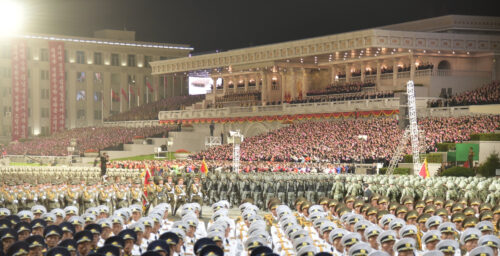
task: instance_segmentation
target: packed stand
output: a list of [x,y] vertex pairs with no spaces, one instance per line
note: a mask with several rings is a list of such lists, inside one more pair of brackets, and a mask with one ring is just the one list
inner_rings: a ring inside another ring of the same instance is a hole
[[[269,132],[269,133],[248,138],[240,145],[240,156],[242,161],[271,161],[300,162],[306,160],[324,162],[389,162],[399,143],[402,132],[398,127],[397,120],[390,118],[374,118],[372,119],[358,119],[310,122],[304,122],[295,124]],[[459,142],[468,140],[471,133],[485,133],[492,132],[499,126],[500,116],[472,116],[441,118],[425,118],[419,119],[420,129],[424,130],[427,149],[430,152],[437,150],[436,144],[442,142]],[[232,145],[226,144],[208,149],[192,156],[194,159],[231,160],[233,153]],[[367,135],[367,141],[360,140],[357,135]]]
[[475,105],[496,104],[500,104],[500,81],[495,81],[489,84],[488,84],[476,89],[463,92],[448,98],[431,101],[428,103],[430,107],[437,107],[460,106]]
[[288,103],[293,104],[313,103],[318,102],[334,102],[339,101],[362,100],[371,99],[394,98],[394,92],[392,91],[369,91],[365,92],[335,95],[330,95],[310,96],[305,99],[299,100],[299,99],[288,102]]
[[227,92],[225,95],[216,97],[216,102],[219,103],[229,102],[248,101],[260,101],[261,99],[261,93],[258,91],[254,92]]
[[124,112],[113,115],[106,119],[105,121],[124,121],[147,120],[158,120],[158,112],[162,111],[166,111],[181,110],[205,99],[205,95],[190,95],[188,96],[176,96],[158,100],[158,101],[146,104],[136,107]]
[[[2,185],[2,203],[0,207],[0,254],[8,256],[42,255],[51,256],[89,255],[120,256],[168,256],[172,255],[229,256],[275,255],[320,256],[330,255],[369,256],[438,255],[497,256],[499,245],[500,210],[498,190],[500,185],[497,180],[472,177],[444,177],[425,179],[414,176],[380,176],[309,174],[258,175],[216,172],[205,174],[174,174],[170,172],[146,180],[124,181],[118,178],[113,183],[83,182],[70,178],[56,184],[51,178],[18,185],[19,181]],[[14,201],[13,194],[22,200]]]
[[354,93],[361,92],[364,88],[368,88],[375,87],[375,84],[370,82],[366,82],[368,83],[352,83],[339,85],[333,84],[335,85],[329,85],[325,90],[319,91],[309,91],[307,92],[307,96],[323,95],[335,94]]
[[154,126],[150,127],[133,128],[121,127],[89,127],[72,129],[57,133],[47,137],[34,138],[26,141],[12,143],[5,147],[6,153],[10,155],[26,155],[49,156],[63,156],[68,154],[67,148],[69,147],[72,140],[76,140],[77,149],[80,153],[91,152],[98,152],[103,149],[121,144],[132,142],[133,138],[146,138],[155,135],[167,133],[170,128],[165,126]]

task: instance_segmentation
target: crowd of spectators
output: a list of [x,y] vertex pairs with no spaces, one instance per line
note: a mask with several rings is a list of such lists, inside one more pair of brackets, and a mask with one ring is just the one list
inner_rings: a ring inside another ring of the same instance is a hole
[[106,121],[124,121],[147,120],[158,120],[158,112],[163,111],[181,110],[188,106],[190,106],[197,102],[202,101],[205,97],[205,95],[190,95],[188,96],[176,96],[163,99],[150,103],[135,107],[127,111],[113,115],[106,119]]
[[[302,162],[306,161],[319,162],[388,162],[394,153],[402,135],[402,131],[398,129],[397,120],[390,118],[377,118],[373,119],[358,119],[310,122],[304,122],[295,124],[260,135],[248,138],[241,144],[241,161],[281,161]],[[435,151],[437,142],[459,142],[468,140],[471,133],[492,132],[499,124],[500,116],[465,116],[457,118],[450,117],[444,118],[423,118],[419,121],[420,127],[426,135],[425,139],[428,152]],[[192,156],[193,159],[225,160],[232,160],[232,145],[226,144],[206,150]],[[367,141],[359,139],[357,135],[367,135]],[[406,149],[410,153],[410,146]]]
[[476,89],[467,91],[448,97],[450,95],[443,95],[446,97],[444,99],[440,99],[428,102],[429,107],[439,107],[458,106],[475,105],[496,104],[500,103],[500,81],[495,81],[489,84],[488,84]]
[[[242,162],[240,166],[242,172],[248,173],[263,172],[281,172],[304,173],[352,173],[355,169],[355,165],[348,163],[309,162],[280,162],[258,161],[252,162]],[[177,172],[199,173],[203,160],[177,160],[160,160],[132,160],[112,161],[107,163],[107,168],[123,169],[127,169],[131,170],[148,168],[155,175],[161,175],[170,172]],[[233,161],[217,160],[204,160],[210,172],[217,170],[226,171],[232,170],[233,165]]]
[[77,154],[81,154],[87,152],[97,152],[108,147],[112,147],[124,143],[129,143],[135,138],[144,138],[160,134],[164,134],[171,128],[164,126],[155,126],[151,127],[134,128],[118,127],[94,127],[78,128],[56,133],[48,137],[35,138],[27,141],[12,143],[5,147],[6,153],[10,155],[27,155],[50,156],[63,156],[68,154],[67,148],[69,147],[72,140],[76,140],[76,146]]
[[261,94],[258,90],[254,92],[229,92],[222,96],[216,97],[216,102],[221,103],[228,102],[249,101],[260,101],[261,99]]
[[390,98],[394,98],[394,91],[368,91],[366,92],[362,92],[349,94],[329,95],[310,96],[305,99],[299,100],[300,99],[290,101],[289,103],[292,104],[315,103],[318,102],[332,102],[341,101],[358,100],[373,99]]
[[375,87],[375,83],[369,82],[365,82],[367,83],[350,83],[339,85],[329,85],[325,90],[311,91],[307,92],[307,96],[326,95],[335,94],[354,93],[361,92],[363,88],[368,88]]

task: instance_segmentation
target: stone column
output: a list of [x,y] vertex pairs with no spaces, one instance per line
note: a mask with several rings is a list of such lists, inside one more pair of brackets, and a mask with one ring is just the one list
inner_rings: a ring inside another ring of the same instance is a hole
[[233,82],[233,91],[236,92],[237,90],[239,81],[237,77],[233,76],[232,78]]
[[307,69],[303,68],[302,69],[302,94],[303,98],[307,97],[308,87],[308,80],[307,82],[308,77],[308,73]]
[[393,58],[393,86],[395,87],[397,86],[398,74],[398,60],[397,58]]
[[336,66],[334,65],[332,65],[330,69],[330,84],[334,84],[335,80],[336,72]]
[[377,71],[376,76],[376,88],[379,88],[380,87],[380,83],[381,69],[381,62],[382,61],[378,60],[376,62],[376,67]]
[[351,75],[350,64],[345,64],[346,81],[346,83],[349,83],[351,78]]
[[213,85],[212,94],[216,95],[217,85],[217,77],[213,77],[213,76],[211,77],[213,81]]
[[[94,102],[94,76],[93,72],[89,71],[87,71],[86,88],[86,94],[85,101],[86,105],[84,108],[86,112],[86,125],[93,126],[95,121],[94,118],[94,109],[95,111]],[[99,106],[95,108],[100,110],[101,106]],[[98,105],[101,105],[101,102],[97,102],[100,104]]]
[[410,80],[414,81],[415,73],[416,70],[415,59],[413,55],[414,54],[410,54],[409,61],[410,59]]
[[365,72],[366,66],[365,62],[361,62],[360,66],[361,78],[361,82],[364,83],[365,81]]
[[247,92],[248,92],[249,86],[248,88],[249,80],[248,75],[245,75],[244,78],[244,91]]
[[267,89],[268,85],[267,80],[267,74],[263,71],[261,71],[260,74],[260,76],[262,80],[262,86],[260,87],[261,95],[261,100],[263,105],[265,105],[265,103],[267,103],[268,98]]
[[290,86],[289,85],[291,95],[291,99],[294,100],[297,98],[296,81],[296,73],[294,69],[295,68],[290,68],[290,73],[291,79],[290,79],[291,81],[289,82]]
[[279,72],[279,81],[281,92],[281,102],[283,102],[285,101],[286,89],[286,77],[284,72]]
[[229,77],[223,77],[223,95],[225,95],[227,91],[229,83]]

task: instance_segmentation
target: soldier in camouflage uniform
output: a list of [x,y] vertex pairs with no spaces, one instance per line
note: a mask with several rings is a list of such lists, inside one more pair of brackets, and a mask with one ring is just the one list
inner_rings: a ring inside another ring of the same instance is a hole
[[297,176],[294,176],[293,178],[286,183],[285,182],[286,188],[287,205],[290,207],[293,207],[297,197],[296,196],[298,185]]
[[277,175],[276,188],[277,196],[280,202],[282,202],[284,205],[286,202],[287,183],[291,181],[286,181],[282,178],[285,177],[280,175],[278,177]]
[[238,183],[235,175],[234,174],[230,176],[230,180],[228,185],[229,185],[228,189],[229,193],[229,202],[232,204],[236,205],[239,203],[238,200],[238,194],[239,192]]
[[264,200],[266,204],[267,205],[270,201],[271,198],[275,197],[276,190],[275,185],[274,178],[271,176],[266,176],[264,182],[264,192],[265,196]]
[[335,181],[336,180],[331,189],[331,197],[336,200],[339,201],[343,200],[344,196],[344,193],[345,189],[344,184],[341,180],[340,174],[335,177]]

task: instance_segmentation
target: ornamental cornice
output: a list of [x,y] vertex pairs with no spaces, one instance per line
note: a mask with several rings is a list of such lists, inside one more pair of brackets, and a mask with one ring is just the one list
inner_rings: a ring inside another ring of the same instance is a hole
[[304,58],[308,57],[369,48],[385,48],[434,51],[459,51],[482,52],[500,52],[500,36],[442,33],[416,32],[385,30],[381,29],[371,29],[358,31],[281,43],[246,48],[217,53],[159,61],[151,62],[153,75],[213,69],[224,67],[257,65],[263,62],[284,61],[288,59]]

